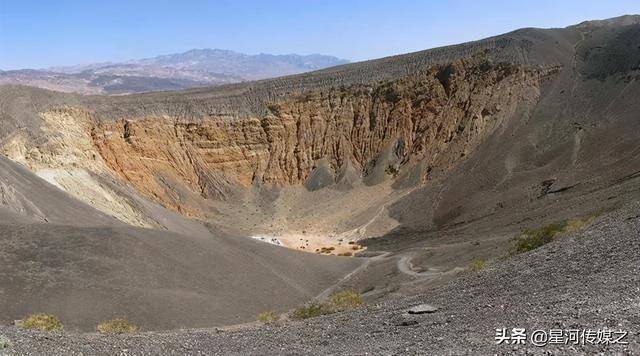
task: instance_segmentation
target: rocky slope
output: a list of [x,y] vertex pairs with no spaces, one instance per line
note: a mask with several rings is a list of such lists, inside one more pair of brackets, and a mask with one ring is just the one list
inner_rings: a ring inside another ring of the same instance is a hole
[[[360,243],[368,248],[361,256],[379,253],[387,257],[366,260],[367,268],[339,285],[361,291],[369,301],[396,295],[418,294],[452,279],[475,259],[495,259],[507,253],[523,228],[536,228],[559,220],[603,214],[636,201],[640,168],[639,138],[640,17],[631,16],[598,22],[589,22],[563,29],[525,29],[481,41],[338,67],[296,76],[179,92],[138,94],[114,97],[71,95],[17,86],[0,87],[0,152],[27,167],[37,175],[121,223],[174,232],[173,238],[193,233],[188,226],[205,223],[221,236],[257,237],[311,253],[332,246],[334,253],[360,251]],[[18,194],[5,194],[15,209],[10,213],[42,220],[49,216],[24,203]],[[443,277],[436,280],[424,277],[435,273]]]
[[[378,184],[405,195],[404,189],[419,188],[421,193],[408,195],[393,206],[392,219],[375,231],[382,234],[402,221],[404,225],[441,225],[462,215],[463,206],[472,211],[473,202],[455,205],[463,195],[460,190],[448,192],[453,181],[482,192],[499,184],[504,191],[518,190],[511,205],[529,198],[531,185],[566,185],[592,180],[604,172],[634,173],[621,166],[577,170],[559,179],[560,166],[547,164],[566,154],[572,166],[585,166],[597,156],[586,154],[614,132],[634,123],[628,106],[611,106],[606,100],[622,101],[636,92],[637,50],[629,46],[637,38],[638,20],[633,16],[553,30],[526,29],[476,42],[355,64],[293,77],[176,93],[158,93],[113,97],[62,95],[41,91],[26,94],[24,88],[6,87],[2,152],[80,198],[126,222],[144,226],[153,225],[96,178],[100,177],[131,187],[164,206],[190,216],[213,220],[224,214],[225,202],[258,206],[260,218],[248,224],[261,224],[274,214],[258,202],[267,200],[275,187],[284,205],[301,198],[289,188],[303,184],[309,192],[326,187],[354,191]],[[402,208],[425,196],[437,205],[425,210],[426,219]],[[379,215],[375,205],[350,216],[367,222]],[[518,183],[519,173],[538,167],[540,174]],[[224,220],[241,221],[245,217],[227,213]],[[471,172],[467,167],[492,167],[492,171]],[[475,212],[475,218],[492,212],[485,207]],[[634,136],[627,129],[623,142],[633,142]],[[476,205],[487,206],[484,192]],[[497,200],[490,205],[504,206],[505,202]]]
[[69,330],[92,331],[99,322],[121,315],[149,329],[170,329],[235,324],[254,320],[259,313],[272,309],[283,311],[306,301],[332,285],[361,262],[354,259],[317,256],[289,250],[253,240],[228,235],[207,224],[187,219],[132,194],[123,196],[149,220],[154,222],[154,229],[132,227],[102,213],[43,180],[24,167],[0,156],[0,278],[0,323],[6,324],[40,310],[58,315]]
[[[570,234],[536,251],[490,265],[485,271],[461,274],[454,283],[424,290],[418,296],[385,300],[355,311],[298,322],[284,322],[269,326],[254,326],[237,329],[196,330],[116,336],[71,333],[47,334],[18,330],[13,327],[0,327],[0,332],[13,342],[12,351],[17,354],[34,355],[49,353],[77,355],[82,354],[196,354],[200,353],[256,355],[273,354],[351,355],[374,354],[402,354],[415,355],[432,354],[455,355],[499,354],[534,355],[563,354],[567,355],[602,354],[634,355],[640,352],[640,308],[640,260],[636,252],[640,248],[638,202],[601,217],[583,232]],[[551,329],[570,330],[599,330],[626,331],[626,335],[620,344],[598,344],[587,342],[548,343],[542,346],[532,345],[530,337],[534,330],[543,330],[548,333]],[[524,344],[496,344],[496,329],[526,328],[528,337]],[[424,302],[437,308],[437,312],[411,316],[407,311]]]
[[113,122],[102,121],[92,128],[92,136],[98,151],[109,167],[140,190],[172,207],[179,203],[171,199],[177,195],[157,178],[169,179],[178,186],[187,187],[206,198],[223,196],[230,185],[248,186],[256,183],[302,184],[311,176],[330,176],[325,184],[332,184],[343,171],[354,170],[357,175],[367,175],[369,184],[381,183],[386,177],[395,177],[401,165],[421,161],[428,171],[441,174],[470,152],[508,118],[512,115],[518,105],[531,105],[537,100],[540,86],[545,79],[557,72],[556,68],[530,70],[519,67],[494,65],[481,61],[459,61],[448,66],[433,68],[424,73],[393,81],[371,85],[359,85],[312,92],[268,105],[269,112],[264,116],[233,120],[213,116],[201,118],[161,117],[129,118]]
[[[275,214],[263,207],[264,193],[246,187],[283,187],[279,194],[290,205],[299,198],[286,187],[304,184],[308,191],[330,186],[336,189],[380,185],[399,190],[426,185],[420,191],[433,195],[443,178],[451,183],[460,171],[459,181],[465,181],[470,159],[495,168],[491,173],[480,172],[474,181],[486,187],[500,183],[508,187],[517,171],[531,168],[532,157],[540,156],[534,165],[544,166],[545,152],[570,152],[566,145],[573,145],[572,162],[577,164],[584,156],[578,152],[594,145],[617,128],[633,124],[626,111],[608,121],[596,119],[607,114],[586,103],[599,90],[601,98],[633,94],[635,87],[634,50],[627,45],[636,37],[637,17],[624,17],[615,20],[550,30],[527,29],[477,42],[340,67],[293,77],[178,93],[159,93],[108,98],[68,96],[64,97],[45,92],[29,93],[38,109],[19,113],[27,127],[15,126],[17,116],[9,116],[2,152],[62,186],[85,186],[76,196],[127,222],[143,226],[153,225],[103,184],[94,182],[97,175],[131,186],[154,201],[189,216],[218,219],[221,214],[235,226],[245,217],[220,212],[226,210],[224,202],[245,202],[237,208],[259,205],[258,219],[250,219],[249,226],[262,224]],[[453,197],[426,211],[429,223],[441,223],[461,213]],[[426,219],[403,212],[403,203],[397,203],[393,218],[375,231],[379,234],[412,219],[422,224]],[[366,222],[375,218],[378,212],[372,205],[370,212],[361,211],[350,216]],[[14,97],[7,103],[12,111],[24,97]],[[544,173],[534,184],[559,179]],[[611,53],[610,58],[599,54],[602,48]],[[90,195],[109,197],[97,201]],[[10,86],[6,91],[24,91]],[[338,234],[356,227],[346,226]],[[517,189],[531,189],[520,184]]]

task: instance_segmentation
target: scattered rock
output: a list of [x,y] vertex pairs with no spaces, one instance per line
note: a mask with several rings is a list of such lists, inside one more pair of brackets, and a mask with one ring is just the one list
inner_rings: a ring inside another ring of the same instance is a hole
[[438,308],[428,304],[420,304],[409,309],[408,312],[410,314],[418,314],[433,313],[439,310],[438,309]]

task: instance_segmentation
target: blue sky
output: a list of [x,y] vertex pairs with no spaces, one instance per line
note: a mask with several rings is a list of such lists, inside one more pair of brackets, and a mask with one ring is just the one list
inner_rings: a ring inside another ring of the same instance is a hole
[[106,0],[102,1],[80,0],[0,0],[0,69],[37,68],[59,65],[125,60],[185,51],[194,48],[214,48],[229,49],[247,53],[324,53],[356,61],[414,51],[488,37],[523,27],[562,27],[589,19],[599,19],[640,12],[640,1],[541,0],[489,1],[333,0],[225,1],[175,0]]

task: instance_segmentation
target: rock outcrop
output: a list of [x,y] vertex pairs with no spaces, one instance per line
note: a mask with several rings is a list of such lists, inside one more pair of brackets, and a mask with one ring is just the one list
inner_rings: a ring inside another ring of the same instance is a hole
[[234,120],[216,116],[188,119],[169,116],[97,121],[92,130],[92,136],[98,151],[110,168],[141,191],[170,206],[178,207],[181,193],[176,187],[189,187],[190,191],[205,198],[225,198],[238,187],[246,187],[254,183],[269,183],[278,185],[301,184],[317,169],[330,170],[329,175],[335,178],[344,167],[352,166],[364,176],[366,183],[374,184],[402,173],[402,166],[421,161],[426,168],[422,178],[445,172],[468,154],[521,106],[536,102],[542,81],[558,68],[528,68],[516,65],[494,64],[482,59],[459,60],[448,65],[431,67],[416,74],[396,80],[313,91],[267,104],[267,115]]
[[[18,132],[3,145],[3,154],[26,165],[47,180],[99,209],[128,223],[143,226],[154,226],[155,222],[146,220],[133,204],[95,177],[101,176],[127,183],[146,196],[182,214],[199,217],[211,216],[207,200],[236,200],[250,186],[263,184],[281,186],[304,184],[310,191],[335,184],[339,190],[361,183],[373,185],[395,178],[406,178],[413,185],[441,176],[464,159],[490,135],[519,110],[533,106],[539,97],[542,82],[559,70],[557,66],[540,67],[515,64],[493,63],[481,55],[464,60],[459,59],[447,64],[426,66],[415,72],[396,79],[312,89],[295,94],[275,96],[272,101],[262,101],[263,109],[252,115],[203,113],[188,115],[163,113],[158,103],[140,104],[133,116],[105,118],[90,105],[56,105],[40,113],[43,134],[35,137],[27,132]],[[175,106],[190,106],[188,101]]]

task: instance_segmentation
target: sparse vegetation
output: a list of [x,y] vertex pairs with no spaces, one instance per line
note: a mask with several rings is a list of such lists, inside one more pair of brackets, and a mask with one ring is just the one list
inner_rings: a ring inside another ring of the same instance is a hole
[[336,311],[342,311],[356,308],[364,304],[362,297],[359,293],[351,290],[347,290],[333,294],[330,298],[330,302]]
[[343,253],[339,253],[338,256],[350,257],[354,255],[353,254],[352,252],[345,252]]
[[[324,254],[331,254],[335,249],[335,247],[321,247],[319,251],[319,253]],[[317,249],[316,251],[318,251]]]
[[585,218],[574,218],[550,224],[538,229],[528,229],[524,231],[523,236],[517,239],[514,249],[514,253],[520,253],[530,251],[542,246],[552,241],[556,235],[566,232],[574,232],[582,230],[596,218],[596,214]]
[[329,299],[329,301],[323,303],[315,301],[308,303],[308,304],[297,309],[290,315],[291,319],[296,320],[300,320],[331,314],[348,310],[354,309],[364,304],[364,302],[360,294],[354,291],[348,290],[333,294]]
[[131,324],[125,319],[119,318],[111,320],[105,321],[96,326],[96,331],[103,334],[123,334],[134,333],[139,331],[139,327],[135,325]]
[[270,324],[275,322],[279,320],[279,315],[274,311],[267,311],[258,315],[258,321],[264,324]]
[[515,249],[515,253],[522,253],[536,249],[552,241],[555,235],[563,230],[566,225],[565,221],[562,222],[550,224],[538,229],[528,229],[524,231],[523,236],[516,241]]
[[476,272],[484,270],[487,266],[487,262],[486,259],[480,258],[478,258],[473,260],[469,267],[469,270]]
[[565,227],[565,231],[568,232],[575,232],[580,231],[593,222],[597,216],[598,215],[592,215],[585,218],[574,218],[567,220],[566,226]]
[[301,320],[316,317],[333,313],[328,304],[324,303],[315,302],[311,302],[295,310],[291,315],[291,319],[296,320]]
[[50,332],[59,331],[63,329],[63,325],[59,319],[55,315],[41,313],[33,314],[22,320],[17,324],[18,327],[26,329],[32,329]]

